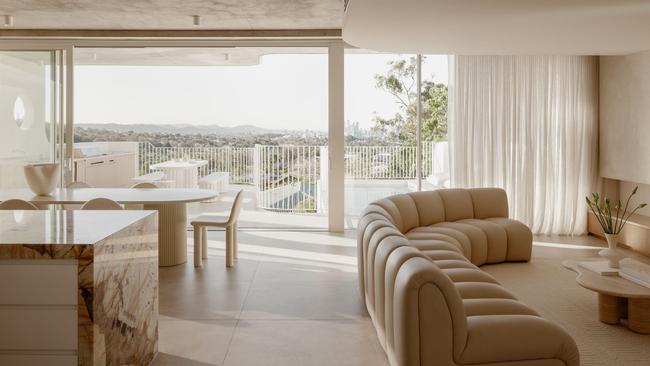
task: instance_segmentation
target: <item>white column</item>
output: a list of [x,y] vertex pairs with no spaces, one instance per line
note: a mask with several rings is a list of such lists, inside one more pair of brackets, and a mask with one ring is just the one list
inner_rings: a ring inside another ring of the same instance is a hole
[[[65,84],[64,89],[65,95],[60,96],[65,100],[64,108],[65,124],[65,150],[62,157],[61,165],[63,170],[64,178],[63,184],[68,184],[73,180],[74,174],[73,152],[74,144],[74,46],[68,46],[64,51],[65,65],[62,66],[65,71]],[[64,123],[63,119],[59,122]]]
[[416,117],[416,186],[418,192],[422,190],[422,132],[421,134],[422,127],[422,100],[421,96],[422,90],[422,57],[419,53],[417,56],[416,85],[417,94]]
[[328,196],[329,198],[328,191],[329,163],[329,150],[327,146],[321,146],[320,149],[320,171],[321,177],[319,181],[318,192],[318,212],[321,213],[328,210],[328,203],[329,205]]
[[328,131],[329,149],[328,158],[329,156],[328,209],[329,232],[342,232],[344,229],[344,146],[345,142],[344,137],[344,43],[341,41],[334,41],[329,46],[328,58],[329,74],[329,126]]

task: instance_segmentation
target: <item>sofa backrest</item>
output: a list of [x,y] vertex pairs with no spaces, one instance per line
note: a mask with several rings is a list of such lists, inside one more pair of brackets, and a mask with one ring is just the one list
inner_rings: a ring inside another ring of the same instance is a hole
[[401,233],[405,233],[416,227],[432,225],[444,221],[455,221],[465,219],[481,219],[493,217],[508,217],[508,205],[506,192],[499,188],[473,188],[471,189],[443,189],[432,191],[413,192],[405,194],[396,195],[375,201],[368,206],[362,216],[371,212],[379,213],[395,226]]
[[468,190],[471,196],[472,202],[473,204],[474,218],[479,219],[498,217],[507,217],[509,216],[507,195],[505,190],[497,188],[476,188]]

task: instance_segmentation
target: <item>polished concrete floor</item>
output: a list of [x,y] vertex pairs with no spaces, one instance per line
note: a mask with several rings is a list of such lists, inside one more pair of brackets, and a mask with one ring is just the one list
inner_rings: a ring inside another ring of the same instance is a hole
[[209,232],[209,258],[201,268],[194,268],[192,263],[160,269],[160,332],[159,355],[153,365],[388,365],[383,352],[375,337],[373,328],[359,301],[356,272],[356,243],[351,232],[346,235],[331,235],[326,232],[302,232],[243,230],[239,235],[240,257],[234,268],[225,269],[223,254],[223,231]]
[[[223,231],[212,231],[209,235],[209,258],[201,268],[194,268],[191,262],[179,266],[160,269],[160,331],[159,354],[153,365],[186,365],[190,366],[223,365],[229,366],[244,365],[365,365],[380,366],[388,364],[369,319],[359,300],[356,271],[356,243],[353,230],[340,235],[316,231],[243,230],[240,234],[240,258],[233,269],[225,269],[223,257]],[[648,365],[646,357],[650,357],[650,336],[642,336],[632,333],[620,326],[608,326],[598,322],[595,307],[596,295],[575,285],[575,275],[560,266],[561,259],[594,256],[603,241],[590,237],[537,237],[533,262],[488,266],[484,267],[521,299],[555,321],[568,323],[567,330],[577,339],[585,365]],[[548,301],[561,288],[563,297]]]
[[228,215],[231,209],[236,194],[239,190],[243,190],[242,210],[239,219],[239,227],[243,229],[298,230],[326,230],[328,221],[327,222],[327,214],[274,212],[260,208],[255,187],[248,185],[241,185],[231,184],[229,191],[222,193],[212,202],[208,202],[192,203],[188,205],[188,216],[189,220],[201,214]]

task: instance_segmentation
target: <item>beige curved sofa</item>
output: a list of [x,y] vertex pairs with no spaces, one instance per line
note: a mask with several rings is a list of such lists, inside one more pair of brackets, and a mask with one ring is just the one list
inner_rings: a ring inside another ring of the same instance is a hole
[[379,339],[393,366],[481,365],[579,366],[579,356],[575,342],[561,327],[540,317],[534,310],[520,302],[491,276],[477,268],[481,264],[531,260],[532,233],[524,224],[509,218],[506,191],[494,188],[451,189],[395,195],[372,203],[363,212],[358,227],[358,257],[360,287],[367,308],[376,328]]

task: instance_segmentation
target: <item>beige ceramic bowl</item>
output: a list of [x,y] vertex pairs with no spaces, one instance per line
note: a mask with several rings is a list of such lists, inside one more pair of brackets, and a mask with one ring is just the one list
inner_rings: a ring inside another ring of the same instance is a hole
[[60,165],[57,163],[39,163],[37,164],[29,164],[24,167],[24,172],[26,180],[33,193],[42,196],[46,196],[52,193],[56,187],[60,174]]

